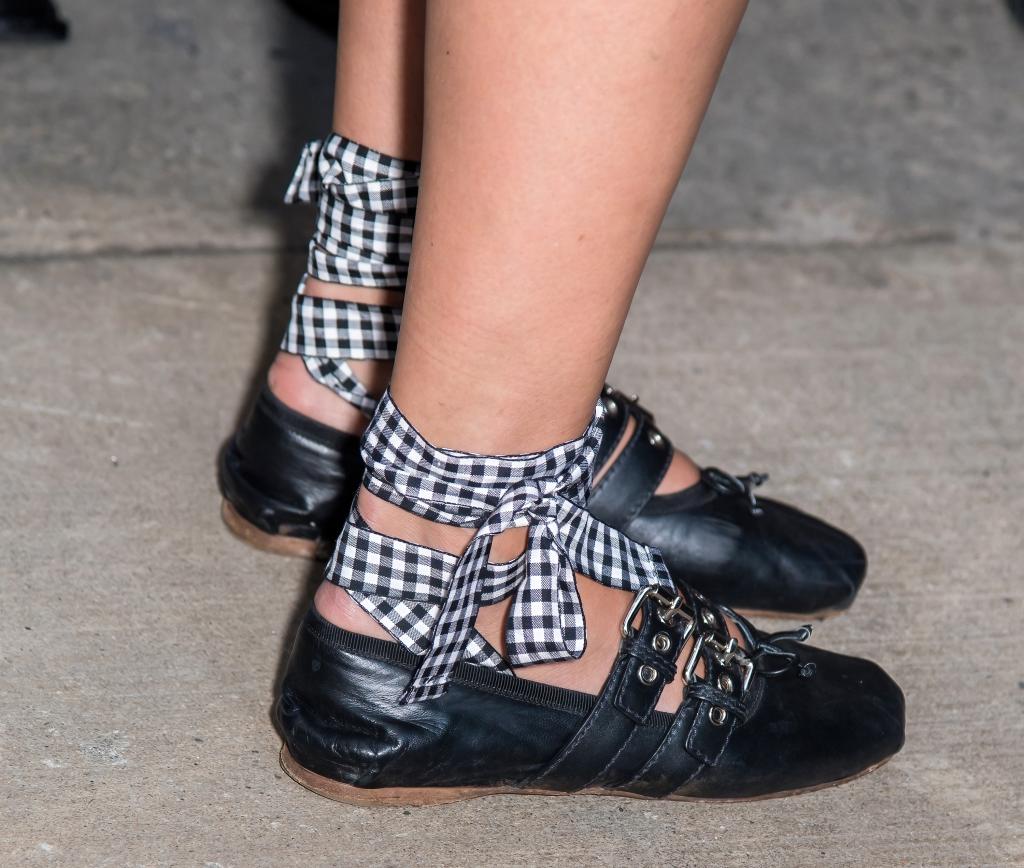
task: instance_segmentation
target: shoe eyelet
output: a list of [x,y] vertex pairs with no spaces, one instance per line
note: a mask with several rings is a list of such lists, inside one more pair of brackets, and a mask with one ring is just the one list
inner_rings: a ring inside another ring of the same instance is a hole
[[603,390],[603,395],[606,397],[611,397],[616,393],[612,386],[606,385]]
[[651,431],[648,435],[648,440],[651,445],[655,447],[660,447],[664,441],[663,435],[657,431]]
[[654,637],[652,643],[654,649],[661,653],[666,653],[671,647],[671,640],[668,634],[664,632],[659,632]]
[[635,404],[639,402],[639,395],[635,393],[628,395],[627,400],[631,403]]
[[609,416],[616,416],[618,412],[619,408],[617,402],[610,398],[605,401],[606,410]]
[[727,721],[727,712],[722,708],[714,705],[708,712],[709,719],[712,724],[716,726],[721,726]]
[[649,686],[657,680],[658,676],[658,672],[654,667],[645,664],[639,668],[638,677],[642,683]]
[[708,626],[712,627],[717,626],[717,620],[713,612],[709,609],[705,609],[701,616],[704,623]]
[[725,693],[731,694],[734,686],[731,677],[727,674],[723,673],[718,676],[718,686],[721,691]]

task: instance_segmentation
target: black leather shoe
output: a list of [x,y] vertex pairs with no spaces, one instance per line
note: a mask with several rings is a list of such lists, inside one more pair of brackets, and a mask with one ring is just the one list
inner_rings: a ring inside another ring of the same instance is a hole
[[654,494],[674,455],[672,443],[655,427],[652,415],[632,399],[608,387],[603,395],[607,411],[598,467],[604,464],[634,423],[627,444],[607,473],[593,488],[587,510],[635,540],[660,549],[671,573],[718,601],[749,614],[823,617],[850,607],[867,571],[866,555],[860,544],[846,533],[785,503],[757,497],[753,490],[768,478],[760,473],[737,478],[716,468],[703,468],[699,484],[668,496]]
[[[418,658],[395,643],[347,632],[311,611],[300,627],[275,712],[284,741],[280,760],[287,774],[306,787],[331,799],[363,805],[427,805],[502,793],[584,793],[687,800],[744,800],[798,793],[838,784],[877,768],[901,748],[904,736],[904,701],[899,687],[874,663],[795,644],[806,634],[764,636],[740,618],[734,619],[751,651],[743,652],[726,639],[725,620],[735,616],[695,595],[670,599],[650,588],[640,593],[625,620],[619,654],[599,696],[553,687],[463,662],[445,695],[406,706],[398,703]],[[674,714],[654,710],[664,687],[678,676],[687,682],[684,701]],[[633,613],[643,613],[638,628]]]
[[222,449],[219,464],[219,484],[223,496],[222,515],[229,529],[242,539],[259,548],[281,554],[326,558],[343,523],[364,471],[359,453],[360,437],[331,428],[285,406],[264,386],[244,423]]
[[[602,466],[626,434],[631,418],[635,424],[627,445],[593,491],[587,508],[596,516],[638,541],[660,549],[671,572],[716,600],[748,613],[776,616],[822,617],[851,605],[867,570],[863,548],[847,534],[784,503],[755,497],[753,490],[763,476],[734,477],[713,468],[706,468],[698,485],[671,495],[653,494],[672,461],[673,446],[654,425],[652,416],[634,400],[610,388],[605,391],[605,434],[597,466]],[[358,437],[330,428],[286,407],[264,387],[247,420],[222,451],[220,474],[224,520],[235,534],[266,551],[305,556],[325,556],[344,520],[362,475]]]

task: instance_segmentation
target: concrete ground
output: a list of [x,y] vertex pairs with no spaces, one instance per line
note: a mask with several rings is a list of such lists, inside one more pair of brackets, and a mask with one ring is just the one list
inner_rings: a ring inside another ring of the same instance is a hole
[[244,548],[220,526],[213,464],[278,333],[310,216],[275,205],[301,141],[326,129],[331,43],[269,0],[124,4],[63,0],[74,34],[65,47],[5,46],[0,54],[0,818],[0,865],[1024,865],[1024,533],[1024,305],[1024,41],[996,0],[923,0],[753,4],[698,147],[651,260],[616,361],[613,382],[642,394],[668,432],[699,459],[737,470],[770,469],[769,494],[794,501],[856,532],[873,557],[869,580],[854,611],[817,628],[814,642],[879,660],[907,691],[908,746],[880,772],[841,788],[785,800],[722,807],[590,798],[499,797],[434,809],[374,811],[336,805],[298,788],[279,771],[269,706],[294,620],[307,603],[316,569]]

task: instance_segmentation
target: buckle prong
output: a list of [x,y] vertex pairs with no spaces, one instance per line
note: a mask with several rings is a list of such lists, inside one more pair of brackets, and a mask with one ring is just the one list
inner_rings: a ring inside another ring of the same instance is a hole
[[670,596],[662,591],[659,587],[651,585],[644,588],[637,593],[626,614],[621,626],[621,631],[623,638],[631,638],[634,634],[632,622],[648,598],[652,598],[658,606],[657,616],[661,622],[669,626],[682,618],[688,620],[684,632],[683,642],[688,639],[694,628],[694,622],[687,612],[683,598],[679,595]]

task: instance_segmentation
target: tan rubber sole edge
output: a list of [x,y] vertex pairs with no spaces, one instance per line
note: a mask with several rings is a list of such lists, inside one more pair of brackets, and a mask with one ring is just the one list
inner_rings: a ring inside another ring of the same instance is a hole
[[[286,745],[282,745],[280,756],[281,767],[294,781],[314,793],[337,802],[364,807],[424,807],[442,805],[494,795],[531,795],[554,796],[588,795],[621,797],[649,800],[653,799],[641,795],[595,788],[588,788],[575,793],[505,787],[359,788],[322,776],[303,767],[291,755]],[[802,794],[839,786],[871,773],[889,761],[889,757],[855,774],[836,781],[755,797],[728,799],[715,799],[680,796],[671,796],[654,801],[675,801],[705,803],[751,802]]]
[[326,557],[321,542],[265,532],[241,516],[228,500],[222,500],[221,516],[229,531],[239,539],[257,549],[275,554],[312,560]]

